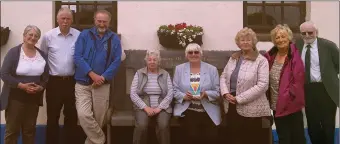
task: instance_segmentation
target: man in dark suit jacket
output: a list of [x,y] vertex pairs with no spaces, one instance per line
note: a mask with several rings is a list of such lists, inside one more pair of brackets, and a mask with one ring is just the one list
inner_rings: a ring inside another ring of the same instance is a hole
[[318,37],[318,30],[314,23],[310,21],[307,21],[300,25],[300,30],[302,39],[297,40],[296,44],[301,54],[301,57],[305,64],[305,74],[306,78],[305,85],[305,100],[306,104],[305,109],[307,119],[308,131],[312,144],[334,144],[335,122],[336,110],[339,105],[339,76],[338,78],[339,70],[339,50],[335,43],[326,39]]

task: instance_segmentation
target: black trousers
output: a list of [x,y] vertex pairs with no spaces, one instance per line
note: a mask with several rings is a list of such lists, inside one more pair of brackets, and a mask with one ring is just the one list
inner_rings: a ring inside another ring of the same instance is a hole
[[[279,143],[282,144],[305,144],[306,142],[304,132],[304,126],[302,110],[297,112],[293,113],[286,116],[281,117],[274,117],[276,128],[279,139]],[[274,116],[275,116],[276,112],[274,110]]]
[[306,104],[305,108],[308,128],[308,132],[310,137],[311,142],[314,144],[334,144],[335,124],[335,119],[337,106],[336,105],[332,100],[328,94],[323,84],[324,83],[311,83],[305,85],[305,98]]
[[63,105],[64,107],[63,111],[64,117],[64,126],[63,128],[64,140],[63,144],[75,144],[74,139],[75,141],[75,136],[77,128],[77,113],[75,105],[75,81],[72,77],[68,77],[64,78],[55,76],[50,76],[46,89],[47,116],[46,140],[46,144],[59,144],[59,124],[60,112]]
[[184,113],[185,116],[180,118],[179,120],[181,128],[182,135],[182,139],[181,137],[183,144],[216,144],[218,141],[218,128],[210,118],[208,114],[205,112],[198,112],[190,110],[186,110]]
[[[238,114],[236,109],[236,105],[234,104],[229,103],[228,112],[224,115],[224,119],[226,124],[225,128],[225,132],[226,134],[224,139],[223,142],[227,144],[271,144],[271,133],[272,133],[268,118],[264,117],[245,117]],[[236,95],[236,93],[231,93],[232,95]]]
[[226,136],[227,140],[223,140],[228,144],[271,144],[271,128],[269,124],[264,124],[265,122],[263,121],[269,121],[264,117],[244,117],[238,114],[236,110],[236,106],[233,104],[229,104],[228,112],[225,116],[226,126]]

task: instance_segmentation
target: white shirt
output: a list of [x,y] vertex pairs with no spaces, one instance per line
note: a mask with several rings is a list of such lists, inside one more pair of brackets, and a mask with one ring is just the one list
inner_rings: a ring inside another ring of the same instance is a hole
[[42,38],[41,46],[40,49],[45,52],[48,56],[48,61],[50,69],[49,73],[51,74],[49,75],[62,76],[70,76],[74,75],[75,69],[73,57],[75,48],[75,43],[80,33],[79,31],[73,28],[70,28],[69,34],[65,36],[61,34],[59,27],[57,27],[47,32]]
[[18,75],[25,76],[39,76],[43,73],[45,68],[46,62],[43,57],[42,57],[38,51],[36,51],[36,55],[35,56],[31,58],[27,56],[26,56],[25,52],[24,52],[22,47],[21,46],[20,56],[17,68],[16,70],[16,74]]
[[[310,56],[311,61],[310,70],[310,78],[311,82],[322,82],[320,70],[319,55],[318,50],[317,39],[311,44],[309,45],[311,46],[310,50],[311,58]],[[305,64],[305,57],[307,49],[307,44],[304,44],[302,51],[301,57],[304,64]]]

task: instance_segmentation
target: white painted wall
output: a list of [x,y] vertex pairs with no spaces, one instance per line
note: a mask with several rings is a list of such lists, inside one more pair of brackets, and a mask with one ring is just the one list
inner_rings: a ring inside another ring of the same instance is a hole
[[[155,2],[149,2],[145,1],[141,2],[123,1],[118,1],[118,33],[122,33],[122,45],[124,49],[139,49],[160,48],[156,31],[160,25],[174,23],[185,22],[202,26],[204,29],[205,34],[203,38],[204,42],[203,49],[208,50],[236,50],[238,49],[234,42],[234,38],[237,32],[242,28],[243,22],[243,7],[241,1],[209,2],[198,1],[194,2],[167,2],[163,1]],[[33,24],[38,26],[44,33],[53,27],[54,19],[54,13],[53,2],[37,2],[31,1],[29,2],[1,1],[1,26],[9,26],[12,31],[8,43],[1,49],[1,53],[2,60],[9,48],[13,47],[21,42],[23,30],[27,24]],[[338,2],[311,2],[310,7],[307,11],[311,11],[308,15],[318,25],[321,36],[332,40],[338,44],[339,34],[339,7]],[[46,124],[46,107],[41,107],[38,118],[38,124]],[[262,50],[267,50],[272,46],[272,42],[258,42],[258,48]],[[2,111],[1,124],[5,123],[3,112]],[[14,12],[13,8],[21,12]]]
[[242,2],[238,1],[222,2],[223,1],[215,2],[202,1],[198,2],[168,2],[164,1],[156,2],[125,2],[121,1],[118,5],[118,32],[122,34],[122,41],[124,49],[138,49],[159,48],[160,46],[156,32],[159,26],[163,24],[172,24],[184,22],[191,24],[201,25],[204,29],[205,34],[203,38],[204,43],[203,45],[203,49],[216,50],[228,50],[237,49],[234,40],[234,36],[236,35],[237,31],[241,29],[243,24],[243,15]]

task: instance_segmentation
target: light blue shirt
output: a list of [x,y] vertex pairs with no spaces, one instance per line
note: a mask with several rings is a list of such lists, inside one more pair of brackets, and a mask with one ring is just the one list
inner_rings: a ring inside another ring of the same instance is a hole
[[[310,78],[311,82],[322,82],[320,70],[319,54],[318,51],[317,38],[311,45],[310,51],[311,57],[310,74]],[[307,49],[307,44],[304,44],[301,55],[302,60],[305,65],[305,57]]]
[[61,76],[70,76],[74,75],[75,69],[74,61],[73,57],[75,48],[75,43],[80,33],[81,32],[71,27],[69,33],[65,36],[61,33],[59,27],[56,27],[46,33],[42,38],[40,49],[45,52],[48,56],[48,62],[50,69],[49,71],[50,75]]

